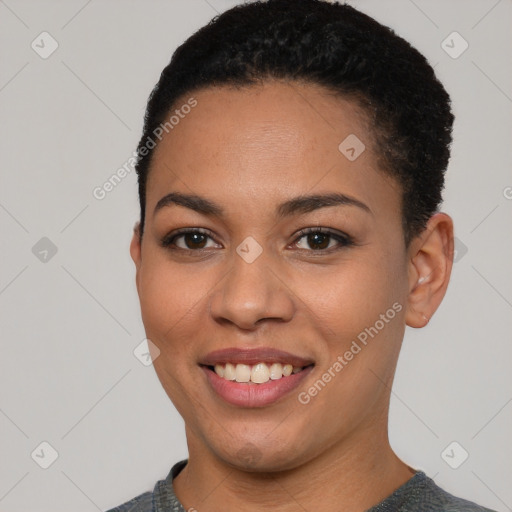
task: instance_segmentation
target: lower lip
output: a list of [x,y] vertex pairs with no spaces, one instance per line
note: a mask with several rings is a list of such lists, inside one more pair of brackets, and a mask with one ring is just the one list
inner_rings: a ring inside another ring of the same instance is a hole
[[211,386],[216,393],[227,402],[233,405],[244,407],[263,407],[271,404],[288,394],[297,387],[309,374],[313,368],[312,365],[295,374],[275,380],[271,380],[262,384],[239,383],[222,378],[209,368],[205,366],[201,366]]

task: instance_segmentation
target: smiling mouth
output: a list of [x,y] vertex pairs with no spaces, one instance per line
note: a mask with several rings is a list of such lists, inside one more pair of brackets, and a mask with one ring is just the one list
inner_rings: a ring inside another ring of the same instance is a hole
[[303,367],[295,366],[291,364],[271,363],[260,362],[253,365],[230,363],[225,363],[213,365],[200,365],[216,373],[217,376],[227,381],[231,381],[243,384],[264,384],[270,381],[274,381],[284,379],[293,374],[301,373],[304,369],[314,366],[314,363]]

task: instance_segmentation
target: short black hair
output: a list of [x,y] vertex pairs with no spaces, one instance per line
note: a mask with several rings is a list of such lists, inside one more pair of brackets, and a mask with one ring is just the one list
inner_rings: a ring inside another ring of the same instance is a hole
[[449,161],[453,119],[450,98],[425,57],[391,29],[349,5],[325,0],[267,0],[238,5],[216,16],[177,48],[149,97],[144,122],[143,134],[139,143],[136,165],[141,213],[140,237],[144,230],[146,187],[154,144],[149,151],[147,141],[153,139],[155,130],[162,125],[180,98],[204,88],[227,85],[238,87],[249,86],[275,79],[319,85],[338,96],[356,101],[368,122],[379,169],[396,179],[402,188],[401,212],[405,245],[423,231],[429,218],[436,212],[441,202],[445,171]]

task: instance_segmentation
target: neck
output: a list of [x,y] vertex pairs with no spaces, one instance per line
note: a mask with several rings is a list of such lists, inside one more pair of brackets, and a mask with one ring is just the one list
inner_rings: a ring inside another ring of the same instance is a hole
[[412,477],[415,471],[400,460],[393,452],[388,441],[387,428],[375,424],[365,429],[359,429],[347,439],[325,449],[323,453],[290,470],[274,472],[250,472],[234,468],[217,457],[187,430],[187,439],[189,447],[189,462],[174,480],[173,485],[177,497],[186,510],[193,509],[219,512],[242,510],[249,512],[258,511],[268,507],[277,512],[287,512],[301,508],[308,510],[338,511],[342,502],[344,512],[358,512],[366,510],[379,503]]

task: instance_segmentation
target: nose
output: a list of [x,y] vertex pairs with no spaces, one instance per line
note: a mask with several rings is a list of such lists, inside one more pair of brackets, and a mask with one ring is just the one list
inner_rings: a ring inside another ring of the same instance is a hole
[[279,269],[263,254],[250,264],[237,254],[234,255],[232,266],[213,293],[210,300],[210,313],[216,322],[226,324],[232,324],[243,330],[255,330],[258,324],[265,320],[272,320],[282,322],[290,321],[293,317],[295,310],[295,305],[293,293],[285,281],[286,277],[279,275]]

